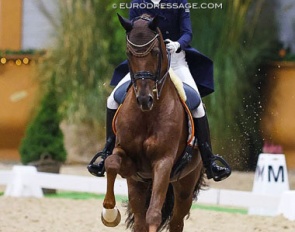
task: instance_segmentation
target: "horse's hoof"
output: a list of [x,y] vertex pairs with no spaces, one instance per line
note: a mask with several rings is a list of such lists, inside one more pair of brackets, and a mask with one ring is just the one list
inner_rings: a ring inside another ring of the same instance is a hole
[[104,225],[108,227],[115,227],[120,223],[121,219],[121,215],[118,209],[116,207],[113,209],[105,209],[104,207],[101,216],[101,220]]

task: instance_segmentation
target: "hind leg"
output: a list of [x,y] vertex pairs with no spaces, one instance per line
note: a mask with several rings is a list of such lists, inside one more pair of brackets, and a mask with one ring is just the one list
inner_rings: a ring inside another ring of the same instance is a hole
[[192,204],[195,187],[199,178],[200,178],[200,171],[196,169],[188,175],[181,179],[177,181],[172,183],[174,192],[174,202],[173,215],[170,222],[169,227],[169,231],[172,232],[181,232],[183,231],[184,223],[184,219],[189,213]]
[[146,232],[148,231],[148,227],[146,221],[146,199],[147,195],[148,183],[140,182],[136,181],[131,178],[127,179],[128,188],[128,192],[129,204],[130,207],[129,212],[129,216],[132,212],[134,216],[134,221],[133,230],[131,231],[138,232]]

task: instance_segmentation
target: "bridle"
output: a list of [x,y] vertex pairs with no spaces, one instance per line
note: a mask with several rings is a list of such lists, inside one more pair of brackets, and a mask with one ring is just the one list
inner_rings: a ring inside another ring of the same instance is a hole
[[[136,44],[129,40],[128,33],[126,37],[127,43],[127,48],[131,53],[133,56],[138,57],[144,57],[148,55],[156,45],[157,40],[159,45],[160,51],[160,55],[158,59],[157,69],[154,75],[152,72],[143,70],[144,71],[139,71],[135,73],[131,70],[131,66],[129,65],[130,74],[132,83],[135,90],[136,92],[137,86],[136,84],[137,80],[143,80],[150,79],[154,81],[155,82],[155,86],[152,92],[156,92],[157,98],[158,99],[160,97],[164,83],[169,72],[171,55],[169,51],[167,50],[167,54],[168,64],[167,69],[164,75],[161,77],[162,60],[163,54],[160,37],[161,38],[159,29],[157,27],[157,31],[155,32],[155,36],[150,40],[144,44]],[[136,48],[141,48],[145,47],[147,46],[146,50],[142,52],[138,52],[134,49]],[[150,19],[146,17],[137,17],[139,18],[135,18],[135,20],[140,19],[147,20],[145,21],[150,21]],[[129,59],[128,62],[130,62]],[[160,90],[159,88],[160,85]]]

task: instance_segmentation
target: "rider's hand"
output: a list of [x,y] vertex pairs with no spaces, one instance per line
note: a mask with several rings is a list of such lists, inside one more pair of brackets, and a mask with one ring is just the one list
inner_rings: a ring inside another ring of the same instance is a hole
[[170,52],[172,54],[176,52],[180,47],[180,46],[179,42],[175,42],[170,40],[171,39],[167,39],[165,40],[166,46],[166,47]]

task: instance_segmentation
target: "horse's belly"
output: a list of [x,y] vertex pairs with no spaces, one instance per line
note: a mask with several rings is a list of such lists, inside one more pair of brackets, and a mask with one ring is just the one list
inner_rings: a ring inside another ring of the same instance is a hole
[[147,182],[151,180],[152,178],[152,173],[141,172],[137,172],[136,174],[132,176],[133,179],[137,181],[143,182]]

